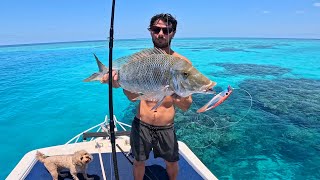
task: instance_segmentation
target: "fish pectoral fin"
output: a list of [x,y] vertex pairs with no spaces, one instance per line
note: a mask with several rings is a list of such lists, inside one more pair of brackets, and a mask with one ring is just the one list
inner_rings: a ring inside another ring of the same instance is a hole
[[131,100],[137,101],[136,100],[146,99],[150,96],[149,95],[141,93],[137,93],[140,95],[135,98]]
[[153,101],[157,101],[157,104],[150,110],[154,110],[156,109],[161,105],[164,100],[166,96],[169,96],[173,94],[173,92],[170,88],[169,85],[166,85],[159,91],[154,92],[145,94],[141,93],[138,94],[140,95],[132,100],[142,100]]
[[[150,110],[155,110],[161,105],[164,100],[166,96],[166,95],[170,95],[174,92],[170,90],[169,85],[166,85],[157,96],[159,97],[157,98],[161,100],[157,102],[157,104]],[[162,96],[161,98],[161,94],[163,94]]]
[[162,96],[161,92],[156,92],[152,93],[145,94],[141,93],[137,93],[140,95],[132,100],[144,100],[153,101],[157,101],[161,99],[162,99],[163,94]]
[[153,92],[155,93],[144,94],[140,93],[142,94],[139,93],[139,96],[133,99],[134,100],[143,100],[152,101],[156,101],[161,100],[163,96],[162,92]]
[[144,94],[142,93],[137,93],[140,95],[132,100],[144,100],[153,101],[157,101],[161,100],[165,96],[171,95],[174,92],[170,90],[169,85],[164,86],[160,91],[158,91]]
[[159,101],[157,103],[151,110],[152,112],[152,110],[156,110],[162,103],[164,100],[166,96],[162,96],[164,97]]

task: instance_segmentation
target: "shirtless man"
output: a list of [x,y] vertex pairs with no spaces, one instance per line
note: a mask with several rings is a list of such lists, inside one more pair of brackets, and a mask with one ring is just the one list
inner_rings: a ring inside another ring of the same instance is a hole
[[[171,96],[167,96],[159,107],[155,110],[151,110],[156,104],[156,102],[141,100],[138,106],[136,114],[132,123],[132,126],[130,138],[130,142],[133,154],[135,158],[134,162],[133,173],[135,180],[142,180],[145,173],[145,160],[149,159],[149,154],[152,148],[155,157],[160,157],[164,159],[166,164],[166,170],[170,179],[173,180],[177,178],[178,172],[178,159],[179,161],[178,145],[174,127],[175,106],[184,111],[188,110],[192,102],[191,96],[185,98],[179,97],[176,94]],[[151,18],[150,25],[148,29],[150,32],[154,46],[163,50],[168,54],[179,57],[190,63],[191,63],[188,59],[172,50],[170,47],[170,43],[176,32],[177,20],[169,14],[157,14]],[[112,86],[116,88],[121,87],[117,81],[118,77],[115,71],[112,72],[113,79]],[[133,101],[138,95],[125,90],[123,90],[125,94],[130,101]],[[103,84],[108,82],[109,75],[105,74],[101,81]]]

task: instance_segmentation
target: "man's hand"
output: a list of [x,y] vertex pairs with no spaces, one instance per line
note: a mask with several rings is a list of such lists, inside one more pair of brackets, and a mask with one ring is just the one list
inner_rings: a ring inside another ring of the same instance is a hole
[[[120,84],[118,82],[118,75],[116,71],[114,70],[112,70],[112,86],[115,88],[119,88],[120,86]],[[104,75],[100,81],[102,83],[108,83],[109,81],[109,73],[108,73]]]
[[192,102],[192,98],[191,96],[185,97],[181,97],[174,93],[172,96],[171,95],[174,105],[175,105],[179,108],[184,111],[187,111],[190,107]]

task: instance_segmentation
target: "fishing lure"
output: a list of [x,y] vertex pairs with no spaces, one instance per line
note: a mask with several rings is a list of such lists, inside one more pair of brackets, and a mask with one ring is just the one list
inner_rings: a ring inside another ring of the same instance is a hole
[[229,85],[227,89],[221,92],[212,98],[209,102],[199,109],[198,108],[197,112],[200,113],[207,111],[216,107],[226,100],[231,94],[233,92],[233,88]]

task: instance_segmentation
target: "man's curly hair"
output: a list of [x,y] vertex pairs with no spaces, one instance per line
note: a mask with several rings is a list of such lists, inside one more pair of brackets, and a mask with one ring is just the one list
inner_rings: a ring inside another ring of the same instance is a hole
[[164,21],[165,22],[169,25],[172,25],[173,31],[176,31],[177,23],[177,21],[171,14],[167,13],[160,13],[162,14],[157,14],[155,15],[151,18],[149,27],[152,27],[154,25],[155,21],[160,20]]

